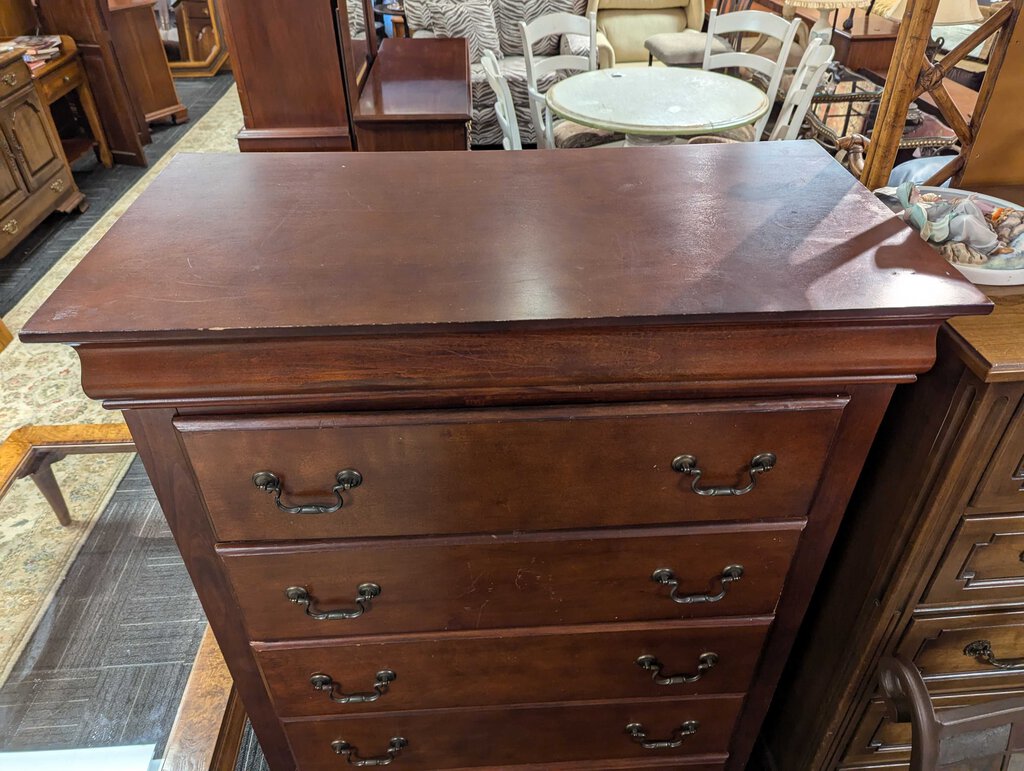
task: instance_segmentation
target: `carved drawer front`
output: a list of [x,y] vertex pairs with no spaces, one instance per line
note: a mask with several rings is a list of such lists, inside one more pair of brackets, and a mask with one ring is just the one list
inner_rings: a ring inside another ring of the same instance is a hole
[[0,100],[24,88],[31,83],[31,77],[30,72],[26,64],[19,59],[9,63],[0,70]]
[[1015,510],[1024,509],[1024,401],[1022,401],[999,445],[975,493],[972,504],[976,506]]
[[914,618],[896,651],[914,661],[932,692],[975,691],[1024,686],[1024,612],[996,612],[934,618]]
[[1024,603],[1024,514],[1013,516],[976,516],[963,518],[942,561],[939,565],[924,600],[924,604],[985,603]]
[[684,696],[746,692],[759,656],[770,619],[756,621],[716,619],[707,621],[669,622],[624,630],[576,628],[571,632],[508,631],[502,634],[470,634],[367,641],[361,639],[296,645],[256,644],[257,660],[281,716],[356,715],[370,712],[531,703]]
[[360,541],[289,547],[218,547],[253,641],[364,635],[678,619],[695,617],[766,615],[773,613],[802,528],[800,521],[767,528],[756,524],[716,528],[671,528],[562,534]]
[[285,723],[285,729],[299,765],[304,771],[335,771],[349,760],[392,757],[395,769],[505,768],[534,763],[533,768],[548,768],[557,763],[580,763],[580,768],[601,768],[601,761],[673,762],[687,768],[687,756],[710,765],[725,760],[730,735],[742,701],[741,695],[678,700],[615,702],[597,705],[536,707],[502,707],[412,712]]
[[[867,705],[855,731],[839,767],[843,769],[880,768],[884,764],[909,764],[911,745],[911,727],[909,723],[892,723],[888,717],[885,702],[880,699],[872,699]],[[932,700],[935,709],[939,711],[1024,695],[1023,691],[997,691],[980,693],[935,695]]]
[[[542,409],[288,416],[260,418],[182,419],[175,421],[201,486],[219,541],[328,538],[468,532],[508,532],[581,527],[798,517],[806,516],[846,399],[794,399],[748,403],[720,402]],[[715,487],[722,495],[707,495]]]

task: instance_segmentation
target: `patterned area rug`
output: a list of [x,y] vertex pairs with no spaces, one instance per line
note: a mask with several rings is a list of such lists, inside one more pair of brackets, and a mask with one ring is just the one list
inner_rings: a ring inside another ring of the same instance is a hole
[[[4,681],[81,546],[134,457],[127,454],[70,456],[53,467],[75,521],[69,528],[60,527],[48,505],[29,479],[16,482],[0,505],[0,606],[3,610],[0,626],[0,684]],[[23,345],[16,340],[0,353],[0,439],[26,424],[106,423],[121,421],[120,413],[107,411],[81,393],[79,359],[69,347],[57,345]],[[4,318],[15,337],[27,319],[178,152],[237,152],[235,136],[243,121],[236,88],[232,87],[208,113],[131,188]]]

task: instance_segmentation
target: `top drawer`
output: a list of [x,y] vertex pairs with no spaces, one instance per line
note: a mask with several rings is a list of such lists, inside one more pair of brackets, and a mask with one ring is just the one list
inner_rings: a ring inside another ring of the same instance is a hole
[[1003,510],[1020,511],[1024,504],[1024,400],[1015,413],[972,500],[973,506]]
[[0,100],[17,91],[23,88],[31,82],[31,75],[29,69],[21,58],[12,61],[0,68]]
[[[335,538],[476,532],[508,532],[622,525],[803,517],[807,512],[847,399],[804,399],[747,402],[717,402],[524,409],[301,415],[236,418],[179,418],[175,422],[201,487],[219,541]],[[752,474],[752,459],[767,452],[776,456],[772,469]],[[692,455],[691,474],[672,469],[674,458]],[[693,486],[706,493],[711,486],[734,489],[737,494],[699,495]]]

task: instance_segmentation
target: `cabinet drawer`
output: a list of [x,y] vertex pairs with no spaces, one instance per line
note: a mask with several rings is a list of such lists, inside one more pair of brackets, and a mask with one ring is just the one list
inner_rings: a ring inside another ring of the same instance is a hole
[[37,83],[43,95],[44,101],[49,104],[82,84],[85,80],[84,68],[80,59],[77,56],[46,76]]
[[[218,547],[219,552],[253,640],[297,639],[362,635],[678,619],[691,617],[769,615],[774,610],[803,525],[798,521],[771,528],[749,524],[716,529],[684,528],[532,535],[362,541],[291,547]],[[355,610],[356,618],[315,619],[308,612]],[[660,568],[672,571],[679,585],[675,588],[651,578]],[[721,579],[731,566],[742,566],[742,577],[734,581]],[[363,585],[379,586],[379,595],[358,605],[356,596],[374,593]],[[689,596],[721,597],[713,601],[676,602],[671,593],[681,600]],[[289,601],[288,589],[294,598],[308,597],[309,605]]]
[[[580,706],[478,708],[471,710],[444,710],[285,723],[285,729],[299,765],[304,771],[335,771],[345,764],[332,748],[334,742],[346,742],[361,758],[384,756],[391,740],[399,737],[408,743],[395,756],[396,769],[505,768],[528,764],[581,763],[580,768],[599,768],[599,761],[621,760],[654,761],[665,759],[684,763],[688,755],[707,763],[724,760],[742,696],[679,700],[639,701]],[[680,728],[690,720],[698,723],[694,732],[686,736],[677,748],[645,749],[630,736],[625,727],[639,723],[649,740],[665,740],[681,734]]]
[[1022,401],[1010,423],[975,493],[972,504],[978,507],[1020,510],[1024,507],[1024,401]]
[[914,618],[896,651],[917,664],[931,692],[983,690],[1024,686],[1024,611],[983,613],[933,618]]
[[16,59],[0,69],[0,101],[31,84],[31,77],[29,69],[22,59]]
[[[299,645],[257,644],[257,659],[280,715],[287,717],[512,704],[683,696],[746,692],[752,677],[770,621],[765,619],[752,622],[716,619],[712,621],[665,622],[657,626],[625,630],[583,627],[567,632],[508,631],[503,634],[426,636],[398,639],[329,641]],[[340,701],[352,693],[372,696],[375,700]],[[317,689],[310,681],[315,676],[320,676]]]
[[1024,515],[1011,516],[976,516],[963,518],[935,574],[924,600],[925,604],[986,603],[1004,602],[1021,603],[1024,599]]
[[[219,541],[328,538],[468,532],[506,532],[620,525],[801,517],[807,513],[846,399],[808,399],[743,403],[731,402],[446,412],[288,416],[260,418],[180,419],[175,422],[194,467]],[[751,483],[751,459],[762,453],[775,453],[775,467],[755,476],[756,486],[745,495],[697,495],[691,485],[745,487]],[[256,472],[272,472],[280,483],[282,506],[321,505],[339,510],[322,514],[287,513],[275,505],[275,498],[253,484]],[[694,456],[701,477],[673,470],[673,460],[680,455]],[[360,486],[334,494],[340,471],[358,471]]]

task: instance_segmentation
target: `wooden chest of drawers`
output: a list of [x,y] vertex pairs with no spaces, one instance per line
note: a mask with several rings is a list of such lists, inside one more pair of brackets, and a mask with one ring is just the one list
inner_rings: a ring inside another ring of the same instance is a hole
[[[988,304],[812,143],[767,145],[581,153],[431,153],[403,156],[258,156],[177,158],[22,332],[27,340],[74,342],[81,357],[85,390],[124,412],[265,752],[274,771],[333,769],[370,762],[404,769],[743,768],[871,440],[894,387],[931,366],[936,329],[952,313],[985,313]],[[155,216],[172,190],[189,226],[169,258]],[[798,179],[815,178],[815,196],[797,195]],[[508,190],[528,190],[514,211],[508,208]]]
[[780,768],[855,769],[907,767],[910,753],[909,725],[891,725],[877,691],[877,662],[883,655],[901,655],[919,667],[937,709],[971,705],[1024,693],[1024,325],[1024,293],[1018,288],[990,289],[997,308],[989,317],[956,319],[940,333],[938,365],[919,382],[898,390],[850,512],[848,529],[839,536],[835,574],[822,586],[814,621],[802,646],[807,654],[792,667],[795,686],[779,703],[765,732]]

